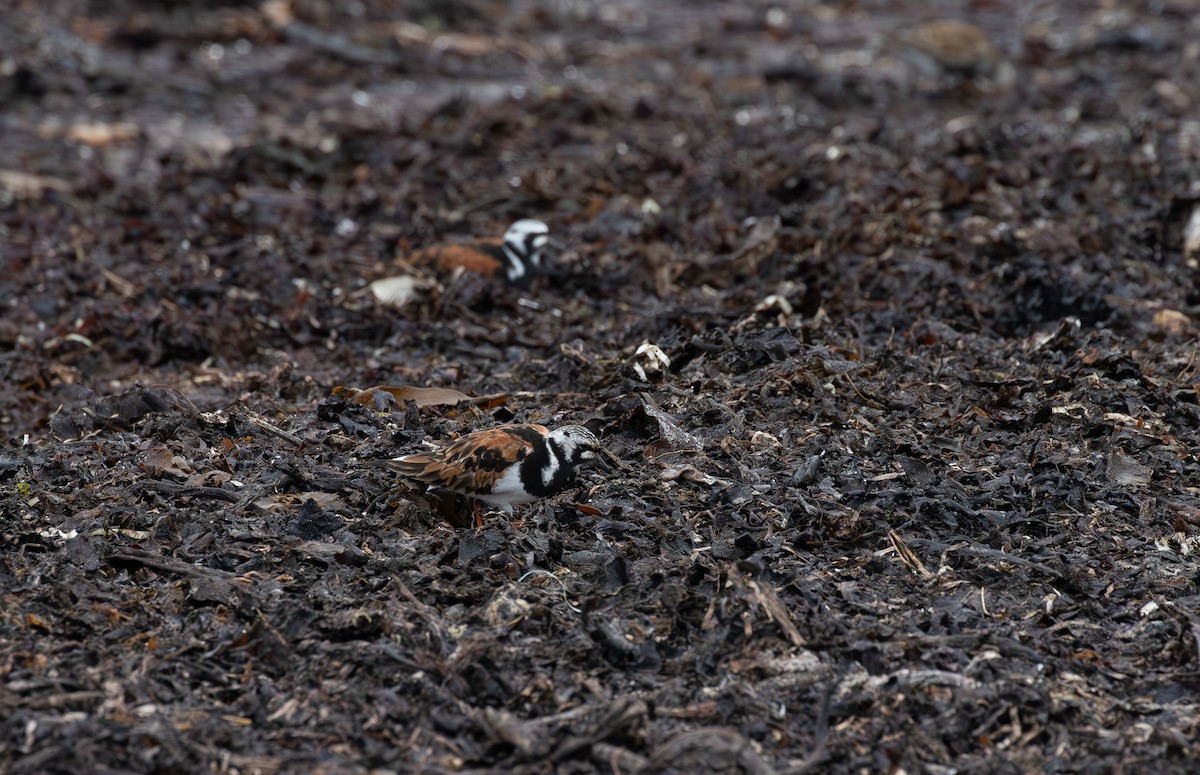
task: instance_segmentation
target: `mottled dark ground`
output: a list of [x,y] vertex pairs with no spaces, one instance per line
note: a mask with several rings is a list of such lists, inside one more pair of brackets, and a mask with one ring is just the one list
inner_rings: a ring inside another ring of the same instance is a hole
[[[1193,772],[1200,730],[1200,415],[1196,259],[1184,251],[1185,225],[1200,199],[1200,9],[1190,0],[1109,4],[943,3],[392,3],[16,0],[0,29],[0,770],[13,773],[708,772]],[[624,469],[481,529],[455,529],[388,475],[379,460],[484,426],[507,421],[596,421]],[[469,279],[399,311],[377,303],[367,288],[394,255],[442,240],[498,234],[517,217],[541,217],[565,244],[553,279],[522,295]],[[916,51],[911,30],[936,16],[973,20],[1001,54],[951,70]],[[420,408],[383,399],[356,404],[334,387],[443,386],[491,400]],[[664,375],[634,371],[640,344],[656,343],[672,360]]]

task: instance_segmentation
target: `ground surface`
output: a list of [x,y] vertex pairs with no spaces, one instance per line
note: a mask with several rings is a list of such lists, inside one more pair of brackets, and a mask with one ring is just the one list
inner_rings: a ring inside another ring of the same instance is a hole
[[[0,611],[0,770],[7,772],[786,772],[1188,772],[1197,766],[1200,617],[1200,408],[1195,271],[1183,253],[1184,225],[1200,196],[1200,11],[1194,2],[929,4],[760,2],[223,3],[16,0],[0,28]],[[454,528],[384,472],[378,460],[511,419],[551,422],[596,420],[625,469],[478,530]],[[543,218],[566,245],[556,278],[521,297],[467,278],[400,311],[379,305],[366,289],[398,251],[500,231],[521,216]],[[937,15],[970,19],[989,33],[1013,66],[946,71],[914,50],[906,31]],[[378,393],[357,404],[333,387],[446,386],[486,401],[416,408]],[[672,358],[666,374],[636,374],[634,351],[648,340]]]

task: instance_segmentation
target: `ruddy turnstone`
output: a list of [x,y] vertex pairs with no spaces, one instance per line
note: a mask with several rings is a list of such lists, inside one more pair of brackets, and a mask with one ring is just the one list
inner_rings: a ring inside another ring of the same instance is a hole
[[896,34],[896,39],[924,57],[917,60],[923,69],[973,79],[977,84],[995,88],[1009,88],[1016,78],[1016,71],[1000,49],[981,28],[971,23],[954,20],[944,19],[928,22]]
[[540,424],[507,424],[470,433],[435,451],[404,456],[390,460],[389,467],[407,479],[438,487],[470,497],[511,514],[513,505],[526,504],[562,491],[572,483],[585,462],[595,462],[607,468],[598,439],[589,429],[580,425],[567,425],[550,430]]
[[[422,274],[446,279],[460,272],[479,274],[487,280],[501,280],[519,289],[528,289],[536,277],[544,271],[543,255],[552,242],[547,224],[533,219],[521,219],[512,224],[501,239],[485,239],[464,243],[449,243],[423,248],[401,258],[400,263]],[[406,275],[377,280],[371,284],[371,290],[380,301],[395,306],[402,306],[412,299],[417,289],[436,285],[429,280]]]

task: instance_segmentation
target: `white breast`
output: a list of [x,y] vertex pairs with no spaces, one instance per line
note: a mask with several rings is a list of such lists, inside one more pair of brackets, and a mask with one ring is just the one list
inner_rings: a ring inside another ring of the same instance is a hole
[[538,500],[526,491],[520,480],[519,466],[511,466],[496,483],[491,493],[478,495],[477,499],[490,505],[507,507],[529,503]]

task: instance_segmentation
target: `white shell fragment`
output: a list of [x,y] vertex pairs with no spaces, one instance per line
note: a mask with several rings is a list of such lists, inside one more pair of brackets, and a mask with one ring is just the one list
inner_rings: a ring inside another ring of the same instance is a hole
[[1184,253],[1185,259],[1192,260],[1200,258],[1200,206],[1196,206],[1192,211],[1184,229],[1183,239],[1184,243]]
[[369,286],[372,293],[379,302],[397,308],[403,307],[413,300],[421,290],[432,287],[433,283],[429,281],[406,275],[401,275],[373,281]]
[[661,348],[647,341],[639,346],[634,355],[631,364],[634,372],[642,382],[655,382],[661,380],[671,364],[671,360]]

